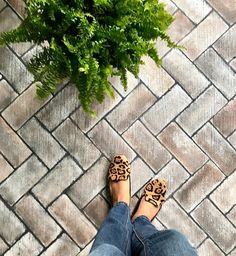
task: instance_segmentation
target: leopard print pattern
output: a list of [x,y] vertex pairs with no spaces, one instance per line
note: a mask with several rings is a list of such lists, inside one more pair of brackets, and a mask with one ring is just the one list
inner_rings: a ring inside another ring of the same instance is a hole
[[167,189],[167,184],[165,180],[161,180],[157,179],[152,181],[146,185],[143,195],[141,195],[145,197],[145,201],[149,202],[155,206],[155,207],[160,208],[162,204],[166,201],[165,196]]
[[118,181],[127,180],[130,175],[130,165],[127,159],[124,155],[116,155],[113,160],[110,164],[109,168],[108,179],[112,181]]

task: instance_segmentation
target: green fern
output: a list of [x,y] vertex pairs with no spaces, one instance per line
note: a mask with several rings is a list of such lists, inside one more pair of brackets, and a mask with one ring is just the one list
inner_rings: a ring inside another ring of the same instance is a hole
[[45,41],[48,42],[48,46],[43,46],[43,50],[31,59],[28,65],[28,69],[34,74],[35,80],[40,82],[37,88],[37,93],[40,98],[48,97],[51,93],[55,91],[59,83],[65,78],[69,78],[78,89],[82,107],[87,112],[94,114],[91,109],[91,104],[95,101],[102,102],[107,94],[114,98],[114,92],[111,84],[108,80],[108,76],[119,75],[125,91],[127,88],[127,71],[130,71],[137,78],[139,71],[139,65],[143,63],[141,59],[143,55],[149,55],[159,67],[161,61],[154,44],[154,40],[159,38],[165,41],[168,47],[176,47],[177,45],[171,40],[166,31],[173,20],[173,16],[166,11],[164,4],[156,0],[27,0],[27,16],[20,26],[16,29],[6,32],[0,34],[0,45],[22,42],[32,42],[42,45]]

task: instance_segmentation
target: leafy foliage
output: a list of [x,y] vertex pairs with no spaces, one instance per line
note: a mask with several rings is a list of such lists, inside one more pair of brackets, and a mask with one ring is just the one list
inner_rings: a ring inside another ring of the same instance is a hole
[[37,89],[37,93],[40,98],[45,98],[55,91],[57,86],[63,78],[69,78],[79,90],[79,98],[84,110],[91,113],[91,103],[94,101],[102,102],[106,94],[112,97],[114,94],[112,86],[107,78],[112,75],[119,75],[125,90],[127,87],[127,70],[134,74],[137,78],[139,71],[139,65],[143,63],[141,59],[142,55],[148,55],[154,60],[157,65],[160,65],[161,61],[155,48],[154,39],[159,37],[167,43],[168,47],[176,47],[167,34],[166,30],[173,20],[173,17],[165,10],[165,6],[157,0],[27,0],[27,16],[20,26],[16,29],[0,34],[0,45],[12,43],[32,41],[37,44],[43,44],[46,40],[49,46],[44,46],[42,51],[32,58],[28,66],[29,70],[34,74],[35,80],[41,82]]

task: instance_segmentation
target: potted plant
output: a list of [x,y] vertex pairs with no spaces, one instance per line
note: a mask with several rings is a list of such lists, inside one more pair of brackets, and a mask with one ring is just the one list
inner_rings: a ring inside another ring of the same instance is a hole
[[37,95],[41,98],[45,98],[55,91],[61,80],[68,78],[78,89],[78,93],[81,104],[84,110],[92,114],[91,103],[95,101],[102,102],[106,94],[114,97],[113,87],[108,80],[108,76],[119,75],[125,90],[127,87],[127,71],[130,71],[137,78],[139,71],[139,65],[143,63],[141,59],[142,55],[149,55],[159,67],[161,61],[156,50],[154,40],[159,38],[165,41],[169,47],[176,47],[166,32],[174,17],[165,10],[165,5],[157,0],[27,0],[26,17],[19,27],[10,31],[0,34],[0,45],[22,42],[32,42],[42,46],[42,51],[32,58],[27,67],[33,73],[35,80],[40,82],[37,87]]

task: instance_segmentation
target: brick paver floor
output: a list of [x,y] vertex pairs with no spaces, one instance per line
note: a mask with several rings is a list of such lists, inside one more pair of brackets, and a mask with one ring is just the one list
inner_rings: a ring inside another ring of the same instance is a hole
[[[25,64],[40,48],[29,43],[12,45],[0,49],[0,225],[0,255],[13,256],[64,256],[87,255],[97,231],[105,217],[109,208],[109,198],[106,188],[106,178],[109,159],[116,153],[123,153],[127,155],[132,164],[132,207],[136,203],[145,184],[154,177],[163,177],[169,181],[168,199],[153,223],[160,229],[175,228],[183,232],[198,249],[200,256],[236,256],[236,74],[236,0],[165,0],[168,10],[175,15],[175,22],[171,25],[169,32],[174,40],[185,46],[187,50],[170,50],[161,42],[155,42],[163,59],[163,66],[157,69],[152,60],[146,57],[137,80],[129,73],[129,87],[127,92],[123,91],[119,79],[115,78],[110,79],[116,89],[116,100],[106,99],[102,105],[96,105],[97,118],[91,118],[83,112],[76,96],[76,89],[70,85],[63,84],[54,96],[44,101],[38,101],[35,97],[35,86],[32,82],[32,76],[26,69]],[[18,25],[24,17],[24,0],[0,0],[0,31],[5,31]]]

